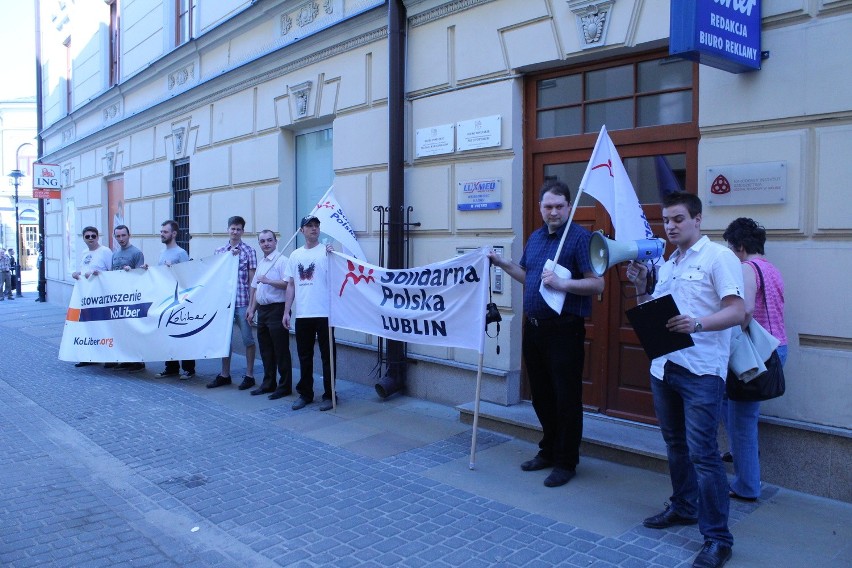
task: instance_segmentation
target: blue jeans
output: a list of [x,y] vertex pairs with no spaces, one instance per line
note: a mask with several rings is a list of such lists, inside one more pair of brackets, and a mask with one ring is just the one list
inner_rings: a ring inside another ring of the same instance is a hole
[[[760,401],[736,401],[725,399],[723,406],[723,417],[729,441],[729,449],[733,457],[735,474],[730,484],[730,489],[742,497],[753,498],[758,498],[761,493],[758,436],[758,425],[760,406]],[[782,365],[786,362],[788,349],[787,345],[781,345],[777,349]]]
[[728,528],[729,499],[726,473],[719,454],[716,436],[718,429],[725,386],[723,378],[712,375],[698,376],[678,365],[666,362],[663,380],[651,378],[655,410],[666,445],[673,493],[670,499],[673,509],[682,516],[698,518],[699,529],[705,540],[718,542],[729,546],[733,544],[733,538]]

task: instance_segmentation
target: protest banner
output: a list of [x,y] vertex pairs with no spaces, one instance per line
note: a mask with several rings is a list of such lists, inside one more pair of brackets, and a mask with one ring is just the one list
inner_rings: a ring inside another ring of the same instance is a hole
[[233,325],[234,301],[236,293],[238,256],[221,254],[179,264],[126,271],[102,272],[87,279],[82,277],[76,282],[67,313],[59,354],[59,360],[93,362],[137,362],[216,358],[228,356]]

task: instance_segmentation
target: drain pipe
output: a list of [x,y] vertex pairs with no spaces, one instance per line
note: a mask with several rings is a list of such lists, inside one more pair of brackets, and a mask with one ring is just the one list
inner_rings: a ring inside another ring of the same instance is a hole
[[[389,175],[388,259],[387,268],[394,269],[405,268],[405,190],[404,185],[405,109],[404,105],[405,83],[406,11],[402,0],[388,0],[388,35],[389,69],[388,101],[389,123],[388,171]],[[401,390],[405,386],[407,367],[404,342],[387,340],[387,373],[374,387],[379,397],[386,398]]]

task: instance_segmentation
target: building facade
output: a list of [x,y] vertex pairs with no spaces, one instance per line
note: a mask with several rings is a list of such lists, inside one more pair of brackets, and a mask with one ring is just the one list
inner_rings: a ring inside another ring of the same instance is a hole
[[[20,262],[23,270],[36,268],[38,236],[38,202],[33,198],[32,183],[32,165],[35,161],[37,153],[36,136],[36,102],[34,97],[0,101],[0,158],[3,176],[8,176],[14,170],[19,170],[24,177],[18,178],[18,189],[17,202],[12,177],[5,177],[11,183],[0,185],[0,246],[6,249],[20,250]],[[15,236],[17,231],[18,237],[17,243]]]
[[[798,445],[778,452],[813,451],[820,482],[788,482],[813,493],[851,500],[850,435],[852,428],[852,310],[836,288],[852,273],[852,209],[847,198],[852,166],[852,79],[843,71],[852,68],[852,0],[791,0],[763,2],[761,38],[766,57],[760,70],[738,75],[668,56],[670,3],[662,0],[389,0],[225,0],[109,0],[42,6],[42,159],[62,166],[62,200],[48,203],[46,257],[49,301],[68,302],[82,227],[93,224],[109,235],[117,222],[126,222],[146,257],[157,255],[161,220],[176,218],[192,258],[207,256],[227,239],[227,217],[237,214],[247,218],[247,239],[265,227],[280,231],[284,242],[297,230],[297,222],[332,184],[370,261],[377,264],[384,253],[384,210],[393,191],[402,190],[410,221],[408,266],[424,265],[479,246],[495,246],[511,258],[520,259],[526,236],[540,226],[536,189],[547,179],[561,179],[576,189],[603,123],[618,148],[651,225],[662,236],[659,192],[664,178],[704,199],[703,228],[715,239],[736,216],[754,217],[769,230],[768,257],[783,271],[787,286],[787,330],[790,341],[786,396],[764,404],[762,428]],[[588,323],[584,397],[589,412],[634,422],[654,423],[647,361],[623,313],[634,303],[622,269],[612,269]],[[503,314],[502,336],[486,340],[484,400],[512,406],[528,398],[520,354],[521,289],[502,274],[493,274],[494,299]],[[454,405],[472,400],[478,355],[465,350],[407,345],[409,394]],[[707,177],[720,170],[772,171],[784,180],[777,203],[725,203],[718,200]],[[372,336],[339,330],[346,379],[374,383],[377,341]],[[404,106],[404,188],[389,183],[390,108],[400,97]],[[399,93],[389,78],[391,8],[405,15],[404,87]],[[574,220],[612,234],[612,225],[604,209],[583,196]],[[491,189],[489,208],[472,208],[463,188],[482,182]],[[818,277],[827,267],[838,276]]]

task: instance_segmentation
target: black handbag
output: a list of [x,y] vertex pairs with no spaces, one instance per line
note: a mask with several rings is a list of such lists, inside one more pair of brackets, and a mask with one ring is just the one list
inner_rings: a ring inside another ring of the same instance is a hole
[[[736,401],[764,401],[782,396],[785,391],[785,381],[782,364],[777,350],[773,350],[771,356],[765,363],[766,371],[748,382],[744,382],[734,373],[729,371],[726,380],[726,389],[728,399]],[[762,273],[756,263],[751,263],[757,271],[764,300],[764,306],[767,311],[767,322],[769,321],[768,306],[766,302],[766,295]]]

